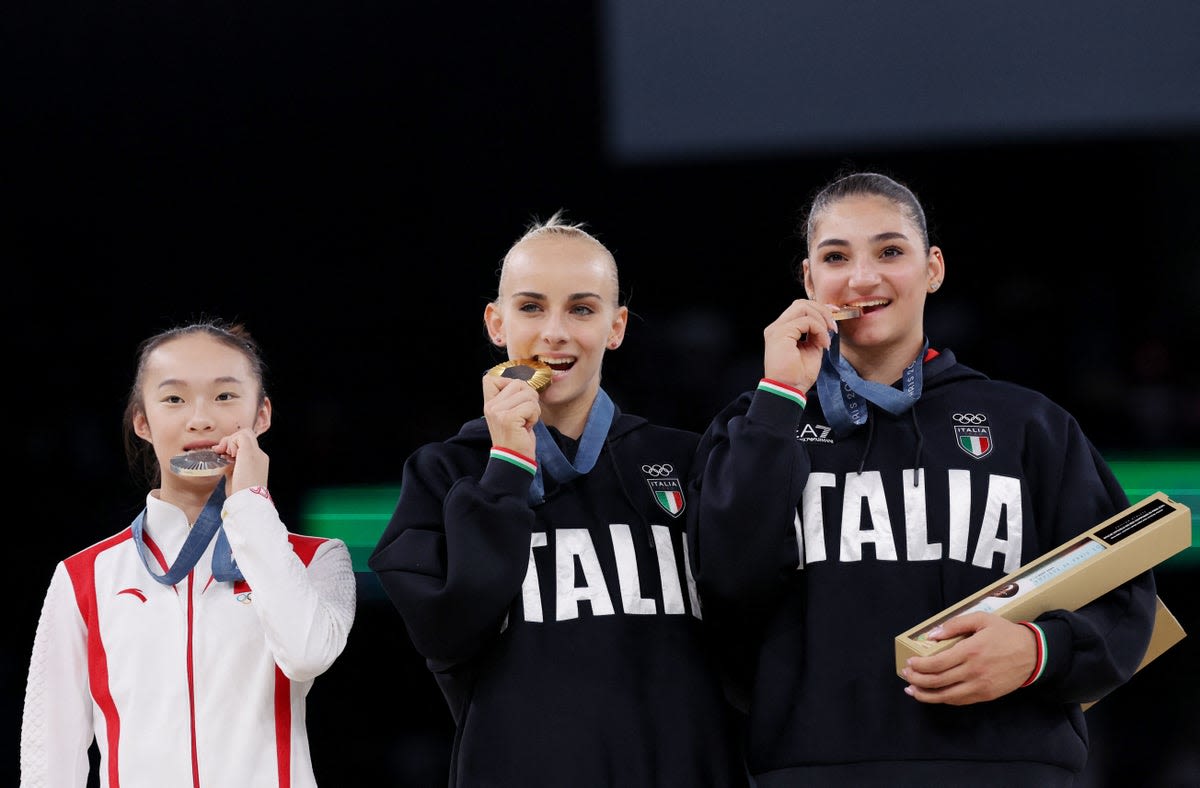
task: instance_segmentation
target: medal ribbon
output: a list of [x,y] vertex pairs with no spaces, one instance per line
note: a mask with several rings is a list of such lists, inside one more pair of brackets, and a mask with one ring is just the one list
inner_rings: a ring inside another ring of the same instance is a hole
[[590,471],[594,466],[607,436],[615,411],[613,403],[604,390],[600,387],[590,410],[576,455],[575,463],[571,463],[565,456],[545,425],[540,420],[535,424],[537,471],[529,493],[530,505],[540,504],[544,499],[544,481],[543,472],[559,484],[568,482]]
[[840,354],[840,338],[835,332],[831,338],[831,346],[823,358],[817,382],[817,388],[823,410],[836,435],[845,436],[867,421],[868,415],[867,401],[873,403],[894,415],[899,415],[909,410],[921,396],[923,384],[923,359],[928,346],[928,339],[917,357],[902,373],[900,389],[861,378],[853,367]]
[[145,509],[135,518],[131,526],[136,547],[146,569],[155,580],[164,585],[175,585],[193,569],[215,534],[217,539],[212,562],[213,577],[219,581],[238,581],[244,578],[232,557],[232,552],[221,522],[221,512],[225,498],[225,479],[223,476],[214,489],[195,523],[192,527],[175,561],[165,574],[157,574],[152,567],[151,560],[144,539],[146,513]]

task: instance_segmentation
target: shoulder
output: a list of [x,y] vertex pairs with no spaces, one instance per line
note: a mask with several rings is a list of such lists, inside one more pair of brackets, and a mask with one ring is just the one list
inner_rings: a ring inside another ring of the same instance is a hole
[[307,535],[289,532],[288,539],[294,552],[304,565],[308,565],[320,549],[324,548],[324,552],[344,552],[349,554],[349,549],[345,542],[339,538]]
[[1040,414],[1056,414],[1069,417],[1067,410],[1042,392],[1029,386],[1011,381],[993,378],[975,369],[957,361],[952,351],[944,350],[931,362],[927,362],[926,390],[928,394],[945,393],[956,402],[970,403],[971,397],[990,404],[1010,408],[1012,417],[1030,413],[1030,409]]
[[1006,380],[984,379],[967,383],[964,389],[992,403],[994,407],[1007,410],[1010,417],[1030,419],[1050,417],[1070,419],[1071,415],[1066,409],[1043,392],[1026,385]]
[[79,551],[64,559],[62,563],[70,567],[77,564],[93,562],[97,556],[132,539],[132,525]]
[[687,429],[667,426],[653,423],[642,417],[629,414],[620,414],[615,418],[610,431],[610,440],[625,439],[637,442],[653,442],[659,444],[694,446],[700,438],[700,434]]
[[406,460],[406,466],[412,469],[438,466],[463,467],[485,464],[491,441],[485,420],[481,417],[465,424],[456,435],[444,440],[425,443],[413,451]]

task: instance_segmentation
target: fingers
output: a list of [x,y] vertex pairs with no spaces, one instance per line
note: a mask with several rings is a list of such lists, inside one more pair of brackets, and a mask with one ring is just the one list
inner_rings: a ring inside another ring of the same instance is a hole
[[797,299],[790,304],[776,320],[768,326],[764,333],[768,338],[796,343],[813,341],[822,348],[829,347],[828,332],[838,330],[830,307],[808,299]]
[[262,449],[254,432],[248,428],[242,428],[223,438],[212,449],[226,455],[233,461],[226,472],[227,486],[226,494],[231,495],[240,490],[255,486],[267,487],[268,483],[269,465],[269,456]]
[[1036,645],[1028,628],[991,613],[972,613],[951,619],[944,624],[941,639],[958,636],[963,638],[946,650],[930,656],[910,658],[902,672],[909,684],[904,691],[920,702],[959,705],[995,699],[1019,688],[1036,665]]
[[830,331],[836,331],[836,325],[829,307],[807,299],[796,299],[764,331],[764,377],[790,385],[801,390],[807,390],[814,382],[820,369],[822,352],[831,346]]
[[533,427],[540,418],[541,411],[539,393],[523,380],[486,375],[483,382],[484,396],[484,415],[493,445],[509,449],[529,457],[535,456],[536,442]]

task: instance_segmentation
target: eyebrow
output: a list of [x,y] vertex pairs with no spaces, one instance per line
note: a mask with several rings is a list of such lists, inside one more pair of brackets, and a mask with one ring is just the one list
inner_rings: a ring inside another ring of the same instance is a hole
[[[890,231],[871,236],[868,240],[874,243],[883,241],[899,239],[908,240],[908,236],[900,232]],[[842,239],[832,238],[834,239],[827,239],[818,243],[817,248],[821,248],[827,246],[839,246],[850,245],[850,242]]]
[[[158,384],[158,388],[162,388],[172,386],[181,386],[186,387],[190,385],[184,380],[171,378],[162,381]],[[243,383],[241,379],[235,376],[221,376],[214,379],[212,382],[218,384],[236,384]]]
[[[547,300],[547,295],[532,291],[520,291],[512,294],[512,298],[530,298],[540,300]],[[580,300],[590,298],[603,299],[598,293],[588,291],[569,294],[568,301]]]

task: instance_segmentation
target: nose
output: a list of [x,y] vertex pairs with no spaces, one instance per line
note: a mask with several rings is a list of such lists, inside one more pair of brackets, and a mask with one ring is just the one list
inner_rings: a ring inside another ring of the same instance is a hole
[[852,264],[851,273],[848,283],[850,287],[860,289],[868,289],[879,283],[881,279],[873,259],[865,256],[859,256]]
[[541,334],[542,340],[550,344],[560,344],[566,342],[569,337],[566,327],[564,317],[558,314],[554,313],[548,315],[543,325]]
[[214,421],[208,414],[206,409],[203,403],[197,403],[193,408],[187,424],[187,429],[192,432],[196,432],[211,431],[214,427]]

